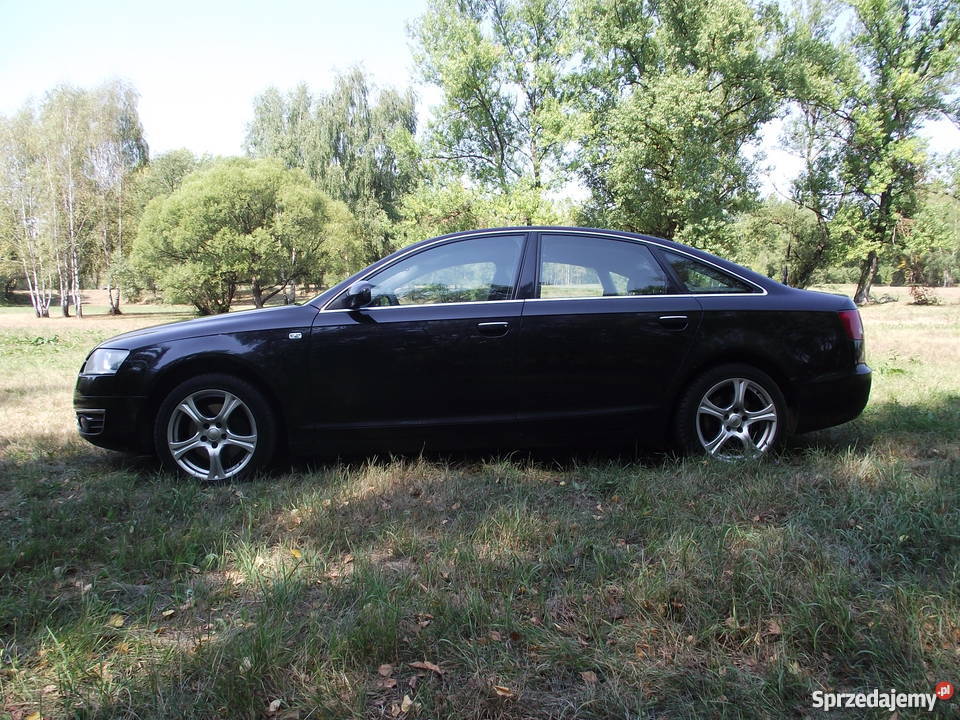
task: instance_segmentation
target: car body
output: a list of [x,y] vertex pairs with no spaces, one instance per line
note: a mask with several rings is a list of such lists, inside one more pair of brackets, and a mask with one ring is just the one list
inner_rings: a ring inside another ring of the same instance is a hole
[[[105,341],[91,355],[77,379],[74,401],[81,436],[101,447],[166,455],[171,469],[203,477],[204,430],[233,396],[240,397],[244,427],[234,435],[246,438],[256,418],[244,396],[257,394],[261,431],[269,427],[271,447],[299,453],[328,453],[449,436],[459,445],[521,446],[570,433],[627,434],[650,445],[675,445],[723,456],[740,446],[746,455],[768,450],[788,434],[834,426],[859,416],[869,397],[871,373],[864,361],[860,317],[849,297],[794,289],[704,251],[647,235],[575,227],[518,227],[469,231],[426,240],[393,253],[304,304],[232,313],[137,330]],[[209,394],[194,397],[209,404],[203,412],[177,403],[161,413],[172,392],[197,378],[228,377],[242,383],[218,400]],[[169,449],[193,441],[195,466],[183,467]],[[207,472],[211,479],[240,476],[266,461],[261,458],[237,472]],[[758,419],[763,405],[774,409],[775,420]],[[709,425],[713,413],[721,425],[716,439]],[[677,417],[685,405],[690,405],[687,421]]]

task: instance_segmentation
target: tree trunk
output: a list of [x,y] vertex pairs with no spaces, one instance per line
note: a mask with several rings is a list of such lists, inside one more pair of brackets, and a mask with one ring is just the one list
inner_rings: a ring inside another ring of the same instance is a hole
[[861,271],[854,297],[855,304],[862,305],[869,301],[871,286],[877,270],[878,262],[878,256],[876,251],[871,250],[861,266]]
[[57,265],[59,285],[59,301],[63,317],[70,317],[70,297],[68,291],[68,279],[66,275],[67,270],[58,252],[57,254],[58,258]]
[[263,291],[258,280],[254,279],[251,285],[251,295],[256,308],[262,308],[264,303],[263,295]]

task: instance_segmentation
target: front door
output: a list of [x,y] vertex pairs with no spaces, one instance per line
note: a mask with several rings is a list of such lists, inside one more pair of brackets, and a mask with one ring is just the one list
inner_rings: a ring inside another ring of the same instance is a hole
[[516,364],[522,301],[515,299],[517,278],[526,237],[525,232],[458,239],[421,249],[365,278],[374,285],[370,305],[356,310],[336,309],[319,312],[311,334],[311,370],[315,390],[312,426],[341,429],[440,426],[513,420],[516,400]]

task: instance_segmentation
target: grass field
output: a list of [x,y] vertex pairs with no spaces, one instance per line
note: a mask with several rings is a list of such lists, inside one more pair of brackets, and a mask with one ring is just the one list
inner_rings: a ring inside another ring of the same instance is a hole
[[[899,301],[863,309],[875,390],[864,417],[843,427],[798,438],[778,457],[747,465],[675,459],[589,456],[370,460],[347,465],[295,466],[292,471],[244,484],[210,487],[162,476],[152,462],[99,451],[76,437],[70,402],[74,376],[91,345],[122,330],[185,316],[157,306],[119,317],[34,320],[26,307],[0,308],[0,717],[15,718],[593,718],[800,717],[810,715],[812,690],[890,690],[930,693],[935,682],[960,678],[960,291],[938,290],[944,305],[917,308],[902,289]],[[947,717],[960,701],[956,697],[933,714]]]

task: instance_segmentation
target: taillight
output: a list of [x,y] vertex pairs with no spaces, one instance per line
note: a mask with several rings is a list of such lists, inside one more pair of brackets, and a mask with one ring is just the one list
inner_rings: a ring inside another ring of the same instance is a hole
[[843,324],[849,339],[856,341],[863,341],[863,326],[859,312],[855,309],[841,311],[838,313],[841,321]]

